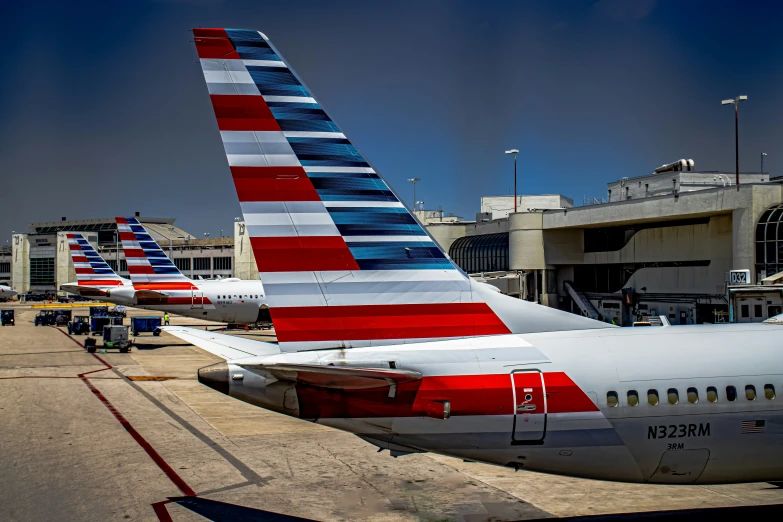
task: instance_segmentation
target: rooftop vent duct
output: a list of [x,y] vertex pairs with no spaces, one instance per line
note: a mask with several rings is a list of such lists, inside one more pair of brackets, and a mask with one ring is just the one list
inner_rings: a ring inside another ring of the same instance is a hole
[[655,169],[654,173],[670,172],[693,171],[695,165],[694,160],[690,159],[681,159],[669,164],[665,164]]

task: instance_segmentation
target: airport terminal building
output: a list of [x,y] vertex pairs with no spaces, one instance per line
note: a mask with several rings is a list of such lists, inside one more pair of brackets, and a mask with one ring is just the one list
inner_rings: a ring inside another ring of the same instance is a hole
[[[517,212],[487,212],[484,202],[475,222],[429,223],[428,230],[463,270],[500,288],[504,293],[588,316],[627,325],[646,316],[666,315],[672,324],[739,321],[761,321],[781,312],[783,289],[772,276],[783,270],[783,228],[777,225],[783,218],[783,183],[760,173],[740,174],[739,190],[734,181],[734,174],[686,170],[668,171],[608,183],[606,199],[574,208],[565,197],[551,196],[534,206],[522,204],[527,196],[519,197]],[[729,286],[728,275],[732,270],[749,270],[751,279],[736,289]],[[513,196],[491,197],[495,208],[513,208]]]

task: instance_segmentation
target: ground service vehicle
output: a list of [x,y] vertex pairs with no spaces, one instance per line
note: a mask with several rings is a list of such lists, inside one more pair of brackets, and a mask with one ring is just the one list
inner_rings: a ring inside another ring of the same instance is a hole
[[103,347],[111,349],[114,348],[118,349],[122,353],[130,352],[131,342],[128,334],[129,326],[113,325],[104,325],[102,334],[103,340]]
[[34,320],[34,326],[51,326],[55,324],[55,316],[53,310],[41,310],[36,316]]
[[108,325],[114,325],[121,326],[124,320],[120,317],[115,318],[104,316],[99,316],[97,317],[90,317],[90,332],[93,334],[97,334],[102,332],[104,327]]
[[76,335],[82,334],[86,335],[90,333],[90,318],[87,316],[75,316],[72,321],[68,323],[68,330],[69,334]]
[[135,316],[131,318],[131,330],[134,337],[138,336],[139,333],[149,332],[156,336],[160,335],[160,327],[162,323],[162,320],[160,316]]
[[109,306],[90,306],[89,311],[90,317],[109,317]]
[[12,308],[11,310],[4,310],[0,311],[0,321],[2,324],[2,326],[15,326],[15,312]]

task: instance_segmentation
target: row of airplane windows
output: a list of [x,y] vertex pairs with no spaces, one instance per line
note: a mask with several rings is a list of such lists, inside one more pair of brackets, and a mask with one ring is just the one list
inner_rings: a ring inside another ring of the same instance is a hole
[[[672,405],[679,404],[680,400],[679,393],[676,388],[668,388],[666,395],[667,402]],[[647,392],[647,401],[649,405],[656,406],[660,403],[659,392],[655,389],[649,389]],[[718,389],[713,386],[706,387],[706,398],[708,402],[715,403],[719,401]],[[699,391],[694,387],[688,387],[686,394],[688,403],[694,404],[699,402]],[[639,405],[639,393],[635,390],[629,390],[627,393],[627,404],[632,407]],[[617,407],[619,404],[619,394],[615,391],[609,391],[607,394],[607,403],[609,407]],[[745,398],[751,401],[756,400],[757,396],[756,387],[753,385],[745,385]],[[775,399],[776,395],[775,387],[771,384],[764,384],[764,397],[769,400]],[[726,400],[732,402],[736,400],[738,395],[736,387],[731,385],[726,387]]]
[[[260,297],[257,295],[233,295],[233,298],[245,298],[249,299],[254,298],[256,299]],[[217,298],[220,299],[227,299],[232,298],[232,295],[218,295]]]

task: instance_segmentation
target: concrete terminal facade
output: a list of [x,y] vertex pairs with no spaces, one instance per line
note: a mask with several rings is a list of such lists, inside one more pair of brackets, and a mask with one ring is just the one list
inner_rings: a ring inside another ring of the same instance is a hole
[[[727,173],[665,172],[608,183],[608,203],[580,207],[523,210],[498,219],[479,219],[487,214],[478,214],[476,222],[428,224],[428,231],[462,268],[500,288],[503,292],[547,305],[627,325],[647,315],[667,315],[672,324],[686,324],[729,321],[728,273],[733,270],[750,269],[751,285],[783,269],[783,227],[778,245],[777,224],[783,214],[783,186],[765,174],[742,174],[740,187],[726,183]],[[739,308],[735,320],[760,321],[780,312],[782,291],[772,297],[753,296],[762,306]],[[623,199],[611,195],[623,186]],[[748,291],[735,294],[748,299]],[[661,188],[668,179],[668,192]],[[774,288],[766,287],[767,295]],[[471,267],[463,266],[467,259]],[[776,263],[780,252],[781,264]]]

